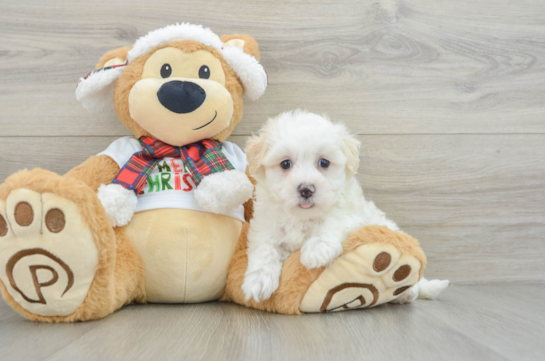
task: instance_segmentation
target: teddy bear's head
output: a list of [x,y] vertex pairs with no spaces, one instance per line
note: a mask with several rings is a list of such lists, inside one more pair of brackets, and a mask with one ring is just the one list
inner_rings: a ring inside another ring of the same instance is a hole
[[263,94],[267,85],[267,76],[259,62],[259,52],[257,43],[252,37],[245,35],[224,35],[220,38],[210,30],[197,25],[177,24],[153,31],[137,40],[133,47],[120,48],[107,52],[100,60],[95,71],[81,79],[76,90],[76,96],[88,110],[96,112],[114,108],[121,121],[134,133],[135,137],[149,136],[175,146],[182,146],[204,139],[226,140],[242,117],[243,94],[254,100]]

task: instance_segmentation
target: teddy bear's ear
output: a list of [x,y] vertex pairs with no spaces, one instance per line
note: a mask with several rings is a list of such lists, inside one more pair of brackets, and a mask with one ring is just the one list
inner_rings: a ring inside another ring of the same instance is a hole
[[124,47],[107,52],[102,56],[97,65],[95,70],[79,80],[76,90],[76,97],[82,104],[84,108],[93,113],[106,113],[114,111],[113,95],[115,83],[121,75],[127,64],[126,58],[130,47]]
[[245,95],[252,100],[256,100],[264,94],[268,84],[268,77],[263,67],[259,62],[260,56],[258,44],[250,35],[235,34],[233,35],[224,35],[220,38],[223,43],[222,53],[225,59],[235,72],[243,85]]
[[102,56],[94,69],[97,70],[106,67],[123,64],[127,61],[127,53],[133,48],[128,46],[129,47],[124,47],[116,49],[109,51]]
[[231,35],[222,35],[220,38],[223,43],[224,41],[224,47],[235,46],[240,48],[247,54],[251,55],[259,61],[260,59],[260,55],[258,43],[251,36],[242,34],[235,34]]

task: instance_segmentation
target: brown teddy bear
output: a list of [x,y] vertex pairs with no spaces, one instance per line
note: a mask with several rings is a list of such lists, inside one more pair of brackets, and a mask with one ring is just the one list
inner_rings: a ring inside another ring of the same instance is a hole
[[[102,318],[126,304],[134,302],[189,303],[223,299],[262,309],[285,313],[320,312],[378,305],[391,300],[421,279],[426,257],[413,238],[381,227],[366,227],[353,234],[344,244],[344,254],[326,268],[307,270],[300,263],[296,252],[284,264],[279,290],[268,300],[260,303],[246,302],[240,288],[246,267],[246,234],[252,211],[252,182],[246,174],[247,162],[241,149],[226,140],[242,117],[243,94],[253,100],[258,99],[267,88],[267,76],[260,63],[258,45],[252,37],[245,35],[217,35],[201,26],[183,23],[153,31],[137,40],[134,46],[112,50],[101,58],[94,72],[79,80],[76,96],[88,110],[101,113],[114,109],[122,122],[135,136],[117,139],[105,150],[62,176],[43,170],[22,171],[9,177],[0,187],[0,283],[3,297],[15,310],[28,319],[45,322],[70,322]],[[364,275],[359,266],[363,263],[372,268],[373,275]]]

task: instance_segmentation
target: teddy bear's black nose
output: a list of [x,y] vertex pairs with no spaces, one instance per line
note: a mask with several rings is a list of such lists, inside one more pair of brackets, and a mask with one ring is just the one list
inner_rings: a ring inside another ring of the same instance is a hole
[[163,106],[173,112],[180,114],[189,113],[199,108],[206,99],[206,94],[203,88],[196,84],[191,82],[174,80],[166,83],[161,86],[157,93],[158,99]]

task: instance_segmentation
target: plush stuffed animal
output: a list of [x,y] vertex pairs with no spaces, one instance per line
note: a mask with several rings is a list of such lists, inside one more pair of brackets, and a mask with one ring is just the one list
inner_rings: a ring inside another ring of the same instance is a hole
[[101,318],[129,302],[200,302],[218,299],[224,294],[227,270],[245,220],[243,204],[251,198],[253,186],[246,174],[246,157],[237,145],[225,141],[241,118],[243,107],[242,95],[256,101],[267,88],[267,76],[259,61],[259,46],[252,37],[245,35],[225,35],[220,37],[202,26],[183,23],[155,30],[137,40],[133,46],[109,51],[100,59],[95,71],[80,79],[76,92],[77,99],[91,112],[101,113],[115,110],[120,120],[135,136],[117,139],[105,151],[91,158],[62,177],[44,170],[22,171],[8,178],[0,188],[0,275],[3,296],[14,309],[29,319],[48,322],[65,322]]
[[301,251],[295,252],[283,263],[279,286],[269,299],[257,303],[252,299],[246,300],[242,288],[248,261],[246,250],[247,236],[249,224],[245,223],[241,237],[230,265],[226,290],[223,301],[232,301],[253,308],[286,314],[319,313],[342,311],[353,309],[374,307],[388,302],[401,303],[410,302],[419,296],[419,287],[426,286],[425,292],[420,291],[421,297],[432,299],[438,296],[444,288],[448,286],[448,281],[433,280],[424,285],[420,285],[427,258],[416,240],[403,232],[393,231],[386,227],[377,225],[363,227],[350,235],[343,243],[343,254],[325,267],[309,270],[300,263]]
[[291,314],[333,311],[374,306],[393,300],[420,280],[426,261],[417,241],[407,235],[376,226],[362,228],[344,241],[344,253],[326,268],[307,270],[299,261],[300,252],[294,253],[284,264],[279,288],[269,300],[258,303],[244,300],[241,286],[247,264],[246,251],[247,221],[252,215],[252,185],[246,174],[246,156],[236,145],[225,141],[242,117],[242,94],[255,101],[267,88],[267,76],[259,62],[258,45],[252,37],[245,35],[225,35],[221,37],[198,25],[180,24],[153,31],[137,40],[134,46],[112,50],[101,58],[95,71],[80,80],[75,94],[86,109],[98,113],[114,109],[121,121],[135,136],[117,139],[105,150],[62,176],[43,170],[22,171],[11,176],[0,187],[0,285],[5,301],[27,319],[45,322],[68,322],[99,319],[132,302],[190,303],[221,299],[265,310]]

